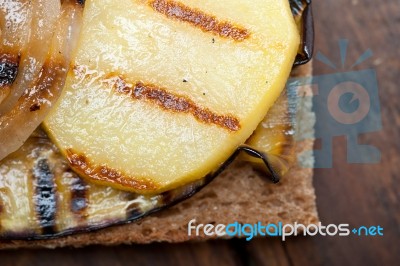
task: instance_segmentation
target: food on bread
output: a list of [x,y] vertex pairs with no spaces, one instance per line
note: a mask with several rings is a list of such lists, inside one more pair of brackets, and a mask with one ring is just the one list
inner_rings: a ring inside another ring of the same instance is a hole
[[[203,9],[190,1],[129,1],[93,0],[86,3],[83,27],[62,95],[45,120],[44,127],[61,151],[39,130],[16,152],[11,154],[0,163],[0,178],[5,189],[0,194],[3,203],[0,214],[1,234],[4,238],[42,238],[55,237],[81,231],[92,230],[137,219],[191,196],[207,184],[236,158],[241,150],[259,160],[243,156],[241,160],[253,162],[256,166],[262,161],[275,182],[287,172],[294,157],[294,148],[289,113],[279,118],[267,116],[255,131],[257,125],[280,94],[296,56],[299,45],[299,37],[287,1],[271,1],[267,9],[264,2],[237,1],[232,4],[237,8],[246,8],[252,19],[246,24],[245,16],[211,1]],[[272,109],[285,110],[286,103],[283,95]],[[263,15],[279,18],[274,25],[261,25],[269,21]],[[208,66],[209,60],[217,65]],[[181,52],[185,57],[175,57]],[[271,37],[265,42],[266,34]],[[25,215],[31,219],[22,220]],[[243,144],[252,133],[252,137]]]
[[[88,183],[71,170],[66,160],[42,130],[37,130],[19,150],[0,163],[0,196],[2,204],[2,210],[0,214],[0,238],[14,241],[0,243],[0,247],[27,246],[26,242],[15,240],[28,239],[45,239],[75,234],[71,236],[47,241],[28,242],[30,246],[34,245],[47,246],[101,244],[164,241],[174,242],[188,240],[187,231],[184,227],[191,219],[196,218],[198,223],[226,223],[236,221],[247,223],[258,221],[271,222],[302,222],[306,224],[317,221],[313,190],[311,180],[312,169],[302,168],[296,163],[278,185],[265,181],[263,173],[255,169],[243,158],[239,158],[212,182],[208,179],[199,181],[188,187],[155,196],[146,196]],[[297,135],[313,127],[314,119],[310,105],[300,105],[297,114],[303,118],[303,122],[293,125]],[[170,207],[162,212],[143,219],[134,224],[102,230],[98,234],[92,231],[113,225],[136,220],[165,207]],[[312,141],[293,143],[296,155],[312,147]],[[175,207],[170,206],[200,190],[199,194]],[[301,71],[301,75],[311,74],[307,64]],[[282,105],[275,104],[271,109],[272,112],[279,110]],[[75,233],[91,232],[86,234]],[[274,147],[274,143],[268,145]]]

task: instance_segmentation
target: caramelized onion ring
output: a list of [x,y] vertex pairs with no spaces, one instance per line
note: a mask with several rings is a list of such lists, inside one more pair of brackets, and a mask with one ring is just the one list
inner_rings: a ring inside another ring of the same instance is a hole
[[[63,1],[60,15],[56,21],[55,29],[49,39],[49,48],[46,52],[46,56],[43,61],[38,73],[33,81],[18,99],[16,105],[8,112],[0,117],[0,137],[1,141],[0,150],[0,160],[19,148],[35,129],[43,120],[51,108],[57,100],[63,87],[70,64],[71,54],[76,44],[79,35],[82,19],[83,7],[74,1]],[[49,1],[55,2],[54,0]]]
[[[12,0],[0,1],[0,104],[9,96],[11,89],[10,81],[14,80],[17,73],[21,51],[26,51],[31,26],[32,14],[32,4],[30,1]],[[4,69],[13,64],[14,69]],[[10,72],[11,70],[15,75],[9,76]],[[8,79],[4,78],[9,75]]]
[[[4,115],[12,109],[26,89],[30,87],[37,78],[46,59],[54,31],[54,27],[60,14],[60,1],[48,0],[39,0],[37,1],[30,1],[33,5],[31,11],[33,15],[32,17],[30,34],[28,44],[23,50],[19,51],[21,55],[21,60],[17,77],[16,78],[11,87],[10,92],[0,105],[0,115]],[[17,36],[20,32],[16,32]]]
[[31,26],[32,14],[33,16],[32,7],[33,5],[31,1],[11,0],[6,1],[0,1],[0,30],[1,34],[0,45],[0,53],[20,53],[21,50],[26,50],[26,46],[28,41]]

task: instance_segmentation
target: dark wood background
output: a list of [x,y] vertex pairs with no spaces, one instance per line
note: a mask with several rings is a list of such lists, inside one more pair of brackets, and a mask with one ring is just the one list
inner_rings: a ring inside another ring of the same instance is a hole
[[[348,223],[355,226],[368,225],[379,225],[384,227],[384,237],[304,237],[292,238],[285,242],[275,239],[259,239],[248,242],[241,240],[219,241],[200,243],[137,245],[113,247],[104,247],[94,246],[81,249],[33,250],[0,251],[0,265],[122,265],[134,263],[140,265],[322,265],[399,265],[400,261],[400,101],[400,0],[328,0],[320,1],[314,0],[313,4],[316,23],[316,50],[326,55],[335,63],[339,64],[340,60],[338,41],[343,38],[349,40],[348,62],[353,63],[367,48],[375,52],[373,57],[358,67],[358,69],[374,68],[377,72],[380,92],[383,131],[362,135],[359,141],[377,146],[382,151],[382,163],[373,165],[350,165],[346,163],[346,137],[334,138],[334,168],[315,171],[314,183],[316,190],[318,208],[321,220],[324,224],[337,223]],[[315,75],[332,73],[332,69],[315,60]]]

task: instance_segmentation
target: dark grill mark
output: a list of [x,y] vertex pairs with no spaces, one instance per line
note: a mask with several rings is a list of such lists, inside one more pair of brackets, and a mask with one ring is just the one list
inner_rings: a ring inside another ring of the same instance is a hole
[[[2,204],[1,200],[0,198],[0,219],[2,214],[4,212],[4,208]],[[2,228],[1,219],[0,220],[0,233]]]
[[77,4],[82,7],[84,7],[85,3],[85,0],[62,0],[61,3],[62,1],[62,5],[71,4],[75,5]]
[[248,30],[242,27],[234,26],[229,22],[223,21],[219,21],[215,16],[209,15],[205,13],[200,10],[188,7],[180,3],[173,1],[157,0],[153,0],[155,1],[150,1],[150,5],[155,11],[165,15],[167,17],[172,19],[176,19],[190,24],[201,29],[205,32],[211,32],[225,38],[230,38],[236,41],[242,41],[250,37],[250,34]]
[[61,64],[53,61],[46,61],[41,70],[39,77],[36,81],[34,86],[26,90],[19,100],[17,105],[19,106],[17,110],[20,112],[26,112],[28,111],[33,112],[47,109],[47,108],[51,107],[51,103],[56,96],[57,98],[61,90],[60,84],[63,84],[63,79],[65,76],[66,69],[61,66]]
[[81,218],[85,218],[85,212],[88,206],[88,198],[87,200],[88,192],[88,186],[86,182],[79,177],[74,173],[73,174],[73,180],[70,190],[71,188],[71,204],[70,206],[71,212],[77,215]]
[[85,0],[76,0],[76,1],[79,5],[84,6],[85,2]]
[[57,205],[56,192],[56,187],[54,175],[51,170],[49,165],[47,159],[40,159],[34,167],[33,171],[34,187],[34,199],[35,209],[39,223],[42,229],[43,234],[52,234],[56,232],[55,228],[56,222]]
[[77,173],[90,178],[95,181],[112,183],[120,186],[133,188],[133,189],[146,191],[147,190],[153,190],[157,189],[157,185],[151,181],[147,180],[139,180],[133,177],[124,175],[122,172],[115,169],[110,168],[105,165],[92,165],[91,163],[85,155],[76,153],[71,149],[67,149],[66,151],[68,162],[69,160],[70,165]]
[[183,96],[173,94],[164,89],[151,84],[145,84],[142,82],[137,82],[133,87],[128,85],[121,77],[116,77],[113,84],[117,93],[124,94],[136,100],[145,100],[157,105],[166,110],[179,113],[185,113],[193,115],[198,121],[208,124],[213,124],[224,128],[231,131],[238,131],[241,127],[238,119],[232,116],[226,115],[219,115],[206,108],[201,107],[191,100]]
[[141,209],[140,204],[136,202],[134,202],[128,206],[126,210],[126,214],[128,219],[133,219],[139,217],[140,217],[144,214],[142,210]]
[[19,56],[7,54],[1,54],[0,57],[0,88],[4,86],[11,86],[14,81],[15,80],[18,73],[19,60]]
[[173,201],[175,194],[174,196],[174,191],[167,191],[163,193],[162,194],[162,200],[163,204],[169,204]]
[[35,102],[32,106],[31,104],[30,111],[30,112],[34,112],[38,110],[40,110],[40,104],[36,103]]

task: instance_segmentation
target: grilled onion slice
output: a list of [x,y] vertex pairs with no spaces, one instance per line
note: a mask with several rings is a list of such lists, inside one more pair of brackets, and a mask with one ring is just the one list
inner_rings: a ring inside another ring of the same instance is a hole
[[[31,39],[27,47],[20,51],[21,55],[21,63],[18,70],[19,74],[10,89],[10,94],[4,99],[0,109],[0,137],[1,141],[0,152],[0,159],[2,159],[12,152],[18,149],[43,120],[61,93],[69,67],[70,58],[78,38],[82,20],[83,7],[74,1],[64,1],[60,10],[60,5],[59,1],[50,0],[43,4],[35,14],[32,24],[38,26],[31,30]],[[44,22],[49,22],[48,27],[40,26]],[[46,18],[46,20],[40,20],[41,17]],[[12,105],[16,98],[16,104]],[[22,96],[19,95],[22,90]],[[2,111],[8,111],[3,114]]]
[[[21,61],[19,67],[19,72],[11,87],[10,93],[2,102],[0,106],[0,115],[4,115],[13,109],[21,96],[27,88],[29,88],[38,77],[42,67],[46,59],[57,20],[60,14],[60,1],[48,0],[39,0],[37,1],[23,1],[27,5],[31,4],[32,19],[30,24],[29,39],[27,45],[19,48],[15,47],[17,51],[12,51],[21,55]],[[15,19],[18,14],[16,10],[16,13],[6,14],[7,23]],[[8,3],[3,4],[11,10],[10,6],[21,1],[12,1]],[[15,36],[24,34],[16,31]]]

